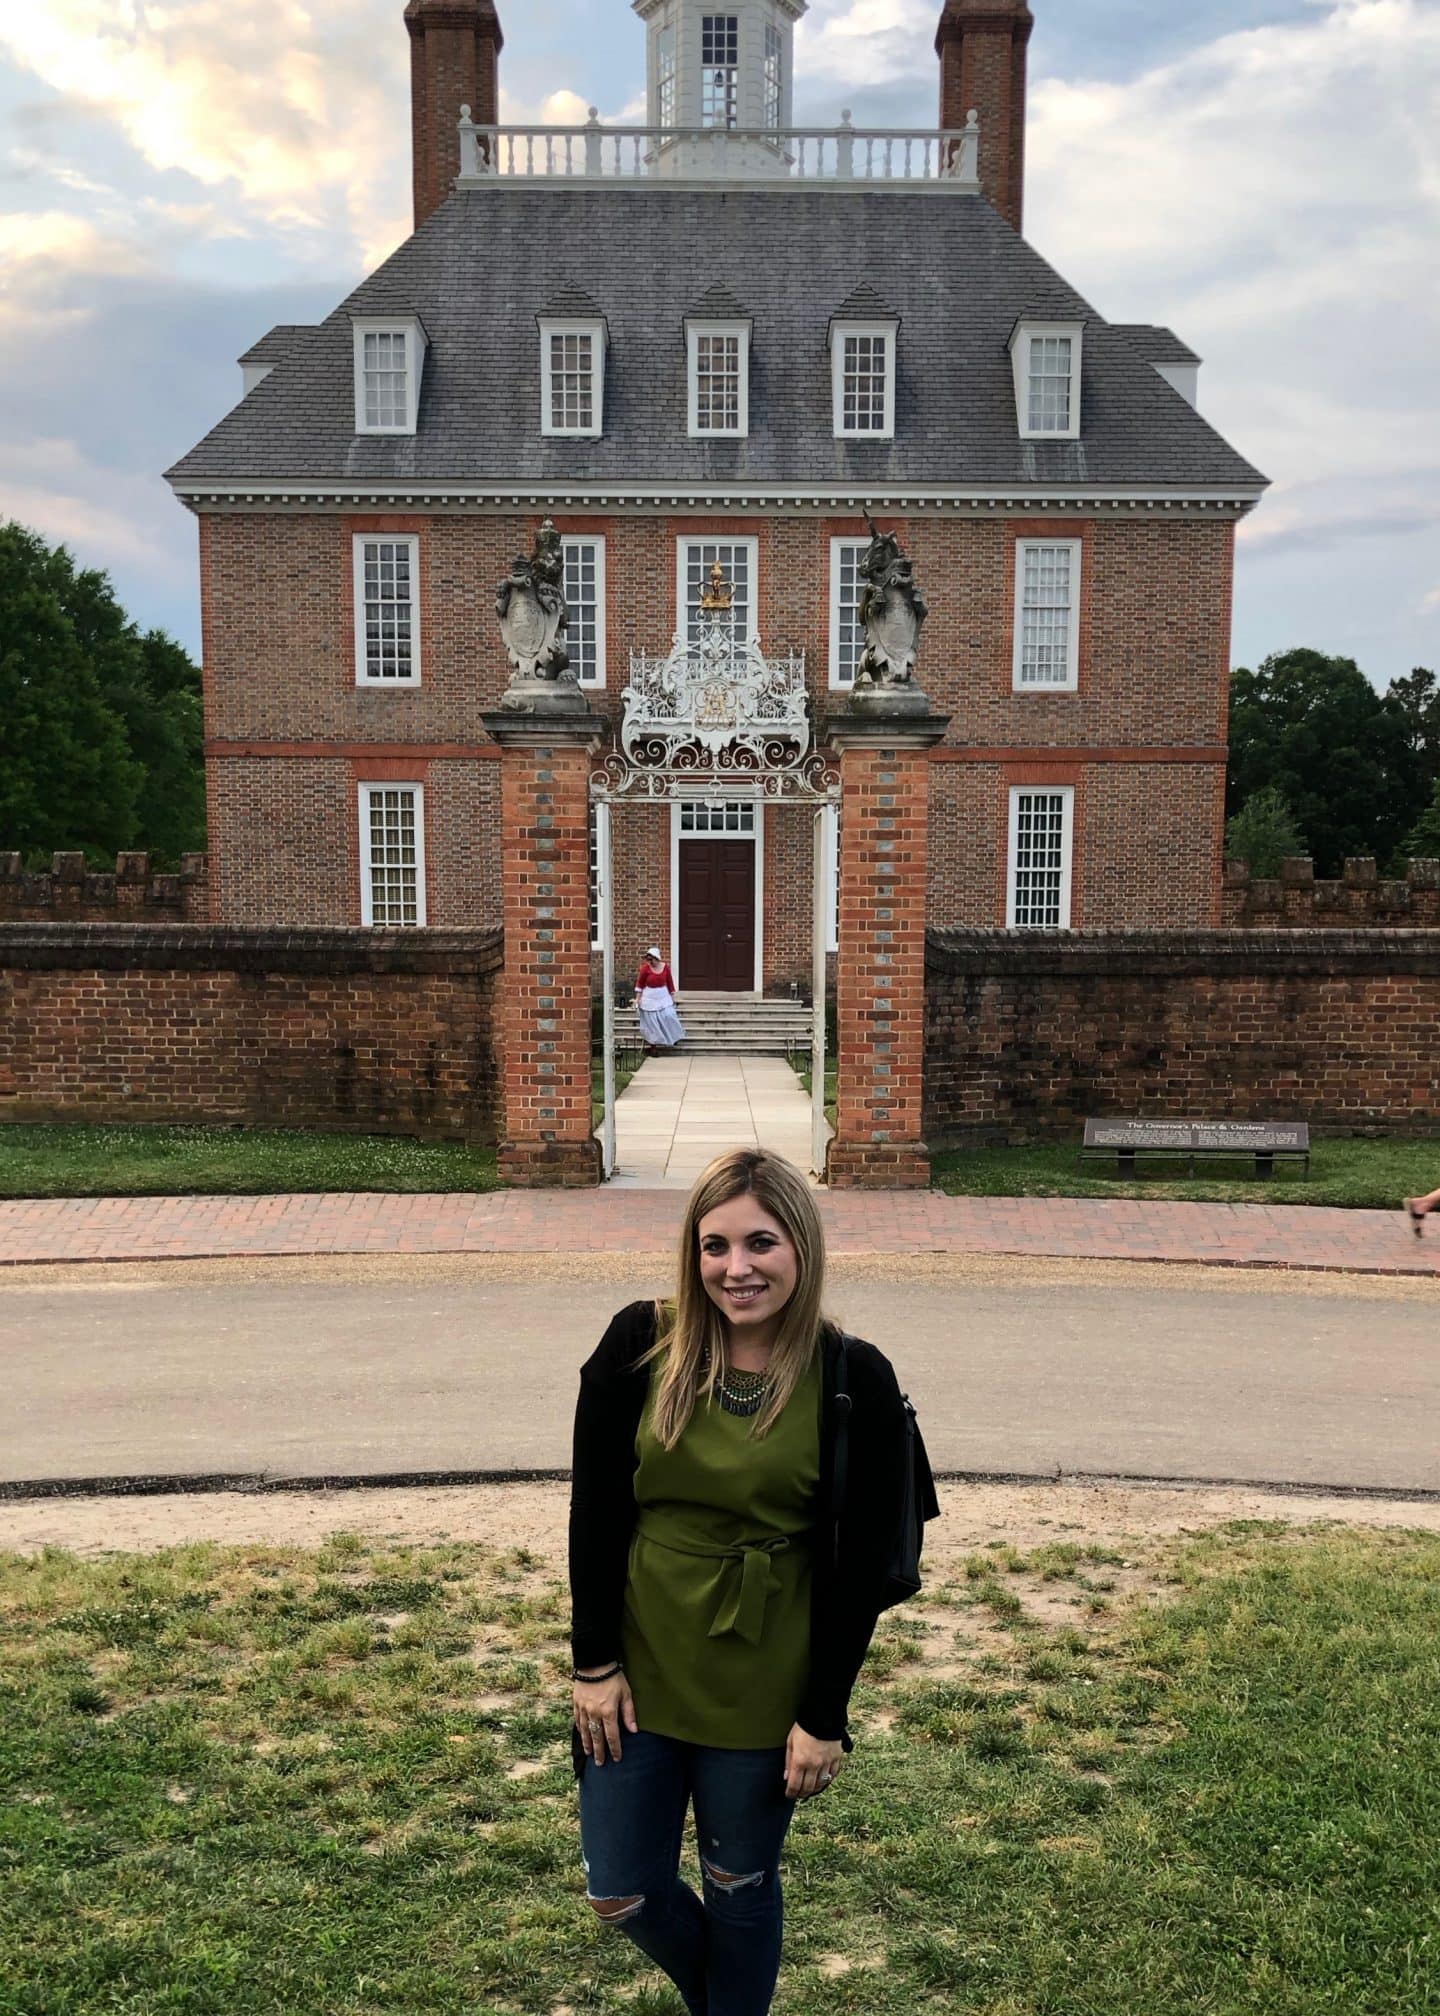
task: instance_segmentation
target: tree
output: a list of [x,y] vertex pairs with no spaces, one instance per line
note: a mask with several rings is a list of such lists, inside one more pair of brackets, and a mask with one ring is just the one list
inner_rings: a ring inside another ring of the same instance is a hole
[[1257,791],[1273,786],[1288,803],[1320,875],[1337,876],[1347,855],[1389,857],[1424,805],[1425,789],[1419,761],[1399,705],[1387,705],[1353,660],[1301,649],[1269,657],[1257,671],[1237,668],[1231,682],[1231,746],[1227,806],[1233,817]]
[[1263,877],[1276,876],[1284,859],[1306,853],[1304,842],[1284,796],[1275,787],[1266,787],[1253,794],[1227,823],[1225,845],[1226,859],[1247,862],[1253,875]]
[[1384,704],[1401,722],[1406,741],[1427,791],[1440,779],[1440,682],[1434,670],[1417,666],[1409,674],[1393,679],[1384,696]]
[[199,672],[178,644],[157,630],[142,636],[123,614],[105,574],[76,568],[69,554],[14,523],[0,526],[0,843],[36,856],[65,848],[105,861],[121,848],[143,846],[167,863],[204,844],[204,795]]
[[1405,861],[1419,859],[1440,860],[1440,779],[1436,779],[1428,805],[1406,837],[1401,850]]

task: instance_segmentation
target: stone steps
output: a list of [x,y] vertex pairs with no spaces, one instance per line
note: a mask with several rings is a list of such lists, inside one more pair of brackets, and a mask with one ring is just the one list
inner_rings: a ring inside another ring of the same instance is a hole
[[[691,1054],[779,1055],[808,1048],[811,1035],[811,1011],[804,1003],[786,999],[760,999],[743,995],[690,992],[681,994],[680,1013],[688,1035],[683,1050]],[[628,1006],[615,1012],[616,1039],[625,1044],[639,1043],[637,1012]]]

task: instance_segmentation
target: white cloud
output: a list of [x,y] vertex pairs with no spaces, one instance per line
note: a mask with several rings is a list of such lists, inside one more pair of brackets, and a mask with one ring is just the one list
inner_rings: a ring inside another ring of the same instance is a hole
[[12,518],[71,548],[82,565],[137,569],[152,577],[161,576],[178,585],[193,566],[193,554],[175,540],[174,507],[159,480],[100,467],[90,460],[73,440],[33,437],[3,442],[0,452],[6,474],[0,493],[0,518]]

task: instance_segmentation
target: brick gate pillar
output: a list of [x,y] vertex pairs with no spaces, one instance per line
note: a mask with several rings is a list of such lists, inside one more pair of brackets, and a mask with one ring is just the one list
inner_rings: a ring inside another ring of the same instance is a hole
[[925,999],[925,942],[930,748],[944,736],[949,717],[932,715],[923,694],[912,687],[907,694],[884,688],[853,697],[850,707],[827,723],[827,739],[839,758],[841,786],[837,989],[837,1125],[828,1153],[827,1182],[835,1188],[921,1188],[930,1182],[930,1160],[922,1135]]
[[522,1187],[581,1187],[601,1182],[601,1155],[593,1130],[591,1063],[589,780],[592,755],[600,742],[604,725],[573,686],[562,687],[551,710],[486,714],[484,726],[501,747],[501,844],[504,940],[503,992],[498,1020],[504,1120],[498,1164],[503,1181]]

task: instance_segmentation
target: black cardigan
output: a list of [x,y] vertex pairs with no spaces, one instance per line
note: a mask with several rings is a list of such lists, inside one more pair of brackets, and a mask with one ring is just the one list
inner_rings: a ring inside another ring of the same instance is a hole
[[[845,1500],[839,1511],[837,1559],[833,1497],[838,1337],[828,1326],[822,1335],[821,1457],[813,1552],[810,1675],[797,1718],[800,1726],[821,1740],[842,1740],[848,1750],[847,1713],[850,1696],[885,1599],[886,1576],[901,1521],[906,1449],[905,1415],[898,1382],[888,1359],[871,1344],[848,1339],[848,1381],[852,1400]],[[575,1423],[569,1541],[573,1658],[578,1668],[600,1668],[619,1660],[630,1543],[637,1513],[634,1495],[635,1442],[648,1387],[649,1366],[636,1370],[636,1361],[655,1339],[655,1304],[639,1301],[618,1313],[582,1371]]]

